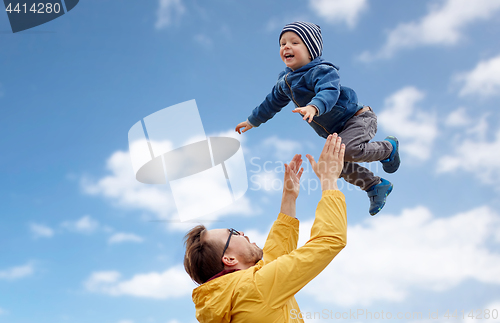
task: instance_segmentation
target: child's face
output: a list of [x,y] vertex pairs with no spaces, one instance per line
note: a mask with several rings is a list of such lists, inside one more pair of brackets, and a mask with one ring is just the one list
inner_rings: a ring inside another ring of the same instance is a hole
[[280,56],[284,63],[293,70],[296,70],[307,64],[312,61],[309,52],[307,48],[299,36],[295,32],[289,31],[283,34],[280,40]]

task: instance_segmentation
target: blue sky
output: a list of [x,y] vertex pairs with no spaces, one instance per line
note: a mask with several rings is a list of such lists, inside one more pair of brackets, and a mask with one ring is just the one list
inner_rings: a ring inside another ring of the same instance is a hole
[[[406,322],[473,322],[467,315],[471,310],[500,309],[500,165],[500,130],[498,102],[500,95],[500,2],[488,0],[377,1],[359,0],[260,1],[256,2],[167,0],[133,2],[82,0],[72,11],[53,21],[12,35],[6,14],[0,14],[0,175],[0,322],[195,323],[191,292],[194,285],[182,268],[183,251],[182,236],[194,223],[178,223],[169,186],[146,185],[135,181],[129,156],[127,134],[132,125],[150,113],[195,98],[206,134],[234,136],[233,130],[270,91],[284,65],[279,58],[278,35],[284,24],[301,19],[321,25],[324,42],[324,58],[339,66],[342,84],[355,89],[361,102],[373,107],[379,118],[377,140],[391,134],[400,138],[402,165],[398,172],[387,176],[377,162],[369,165],[373,171],[394,183],[394,190],[380,215],[369,217],[367,194],[339,181],[348,205],[348,245],[329,267],[296,296],[303,312],[366,310],[373,312],[422,312],[424,317]],[[295,153],[319,155],[324,141],[287,106],[267,123],[240,136],[245,157],[250,187],[244,197],[203,223],[211,228],[230,227],[242,230],[261,246],[280,209],[282,167]],[[301,223],[300,243],[306,242],[320,193],[307,167],[297,213]],[[442,316],[448,310],[465,311],[465,319],[447,319]],[[438,320],[426,320],[429,312],[440,311]],[[360,317],[351,322],[378,321]],[[316,318],[306,322],[329,321]]]

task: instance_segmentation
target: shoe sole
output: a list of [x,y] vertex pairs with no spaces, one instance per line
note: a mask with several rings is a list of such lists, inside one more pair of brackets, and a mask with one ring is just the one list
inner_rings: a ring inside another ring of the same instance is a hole
[[[400,162],[399,151],[399,142],[397,138],[393,136],[389,136],[385,138],[388,139],[390,139],[395,141],[396,142],[397,156],[397,158],[395,154],[394,158],[399,160],[399,164]],[[390,174],[394,173],[399,169],[399,165],[398,166],[395,170],[389,171],[386,170],[383,163],[383,168],[385,172]]]
[[370,213],[371,216],[373,216],[379,213],[384,206],[385,206],[387,197],[389,196],[393,189],[393,185],[392,183],[390,187],[385,194],[384,202],[383,203],[381,207],[374,213]]

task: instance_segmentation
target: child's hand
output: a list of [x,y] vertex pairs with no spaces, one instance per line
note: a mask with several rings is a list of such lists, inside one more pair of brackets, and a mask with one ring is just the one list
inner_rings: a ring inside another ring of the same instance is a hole
[[[240,134],[245,132],[253,128],[247,121],[246,121],[239,123],[234,130]],[[244,128],[242,132],[239,130],[242,128]]]
[[316,115],[317,111],[317,110],[314,106],[308,105],[304,107],[299,107],[293,110],[292,111],[292,112],[297,113],[299,113],[303,115],[303,120],[309,119],[307,120],[310,124],[312,122],[313,118]]

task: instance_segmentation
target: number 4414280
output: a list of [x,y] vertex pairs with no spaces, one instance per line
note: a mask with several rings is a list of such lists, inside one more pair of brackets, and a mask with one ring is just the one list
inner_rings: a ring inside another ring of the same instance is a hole
[[26,3],[22,4],[18,3],[13,7],[12,3],[9,3],[7,7],[6,6],[6,11],[10,13],[14,12],[17,13],[26,13],[30,12],[35,13],[59,13],[61,9],[61,7],[59,3],[51,4],[53,3],[33,3],[31,7],[28,10],[28,7]]

